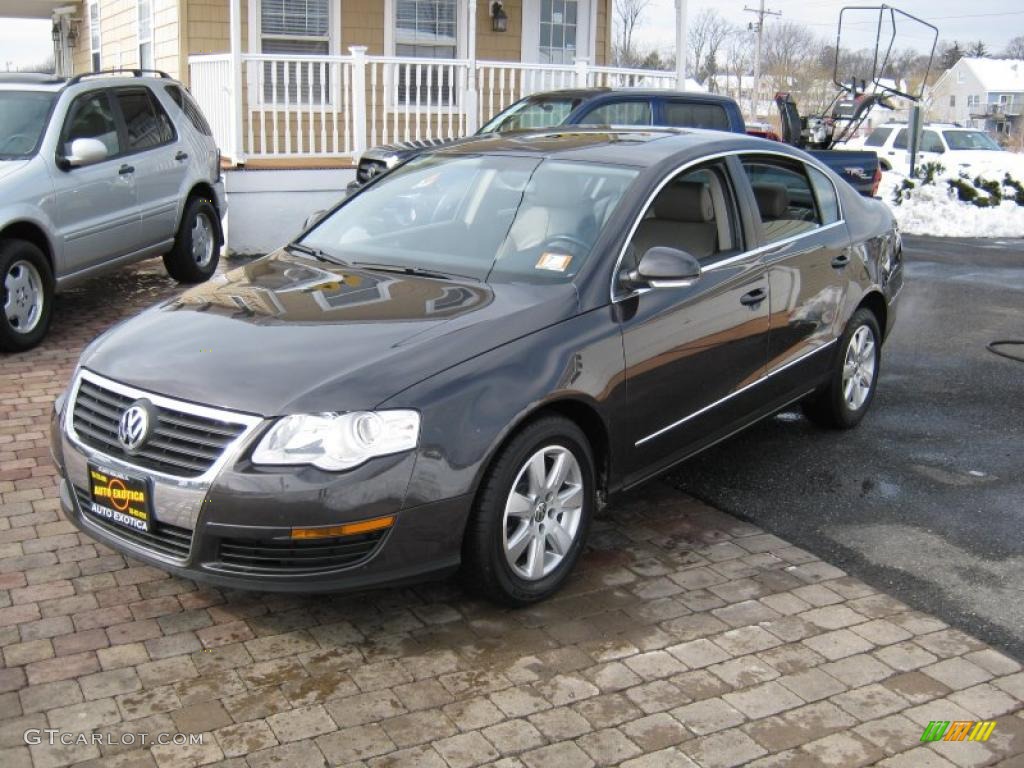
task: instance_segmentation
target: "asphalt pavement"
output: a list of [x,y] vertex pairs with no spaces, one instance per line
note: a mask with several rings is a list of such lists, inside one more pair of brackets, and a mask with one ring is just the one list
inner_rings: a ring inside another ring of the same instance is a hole
[[796,411],[778,414],[677,468],[668,478],[674,485],[722,509],[753,522],[907,602],[1024,659],[1024,364],[993,355],[985,345],[996,339],[1024,339],[1024,240],[982,240],[906,237],[907,278],[897,324],[883,351],[881,378],[872,409],[856,430],[834,433],[816,428]]

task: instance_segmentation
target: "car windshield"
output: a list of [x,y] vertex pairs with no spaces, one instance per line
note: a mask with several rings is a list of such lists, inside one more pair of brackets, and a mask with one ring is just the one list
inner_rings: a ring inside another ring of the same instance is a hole
[[951,150],[986,150],[1001,151],[1001,146],[988,135],[981,131],[957,130],[959,131],[944,131],[943,135],[948,145]]
[[529,97],[512,105],[494,117],[479,130],[479,134],[531,129],[543,129],[563,123],[568,116],[581,102],[581,98],[551,97]]
[[28,157],[34,154],[47,123],[51,108],[56,97],[54,93],[37,91],[0,90],[0,159],[19,159]]
[[400,167],[356,195],[315,225],[298,243],[328,258],[345,263],[421,270],[494,282],[561,282],[572,278],[586,261],[598,235],[637,173],[637,169],[548,159],[484,155],[464,156],[424,155]]

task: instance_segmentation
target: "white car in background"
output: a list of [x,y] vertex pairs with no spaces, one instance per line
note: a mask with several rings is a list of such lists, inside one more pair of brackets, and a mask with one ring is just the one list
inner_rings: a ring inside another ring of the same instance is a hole
[[[940,162],[948,172],[964,171],[970,173],[985,171],[1008,172],[1017,178],[1024,178],[1024,156],[1006,151],[987,133],[979,129],[964,128],[949,124],[928,124],[922,128],[921,139],[917,157],[917,167],[930,162]],[[883,171],[893,170],[905,174],[909,171],[909,136],[908,125],[901,123],[888,123],[876,127],[863,143],[863,149],[877,151]]]

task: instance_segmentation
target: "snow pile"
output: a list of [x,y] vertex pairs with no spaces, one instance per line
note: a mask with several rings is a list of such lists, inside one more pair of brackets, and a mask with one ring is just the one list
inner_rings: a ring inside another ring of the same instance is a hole
[[991,169],[972,175],[947,171],[943,167],[925,167],[924,178],[910,179],[895,171],[885,172],[877,194],[891,207],[902,233],[951,237],[1024,237],[1024,188],[1017,186],[1012,176],[1008,186],[1006,170]]

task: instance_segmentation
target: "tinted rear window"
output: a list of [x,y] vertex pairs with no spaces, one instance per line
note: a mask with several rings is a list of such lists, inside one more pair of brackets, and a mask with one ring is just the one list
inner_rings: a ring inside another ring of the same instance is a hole
[[882,146],[891,134],[894,129],[887,127],[880,127],[874,129],[865,141],[865,146]]
[[730,130],[728,115],[721,105],[711,104],[676,102],[665,102],[664,107],[664,121],[666,125],[674,127],[686,127],[721,130]]
[[179,108],[180,108],[197,131],[208,136],[212,136],[212,131],[204,116],[198,106],[187,92],[183,91],[179,86],[173,85],[168,85],[164,89]]

